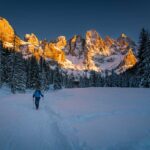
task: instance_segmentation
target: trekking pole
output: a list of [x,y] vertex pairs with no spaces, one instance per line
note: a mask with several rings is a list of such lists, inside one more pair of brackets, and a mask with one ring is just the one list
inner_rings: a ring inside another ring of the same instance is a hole
[[33,110],[34,108],[34,97],[33,99]]

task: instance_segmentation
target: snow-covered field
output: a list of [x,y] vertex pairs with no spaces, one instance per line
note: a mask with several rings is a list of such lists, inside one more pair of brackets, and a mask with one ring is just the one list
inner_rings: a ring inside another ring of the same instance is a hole
[[11,95],[7,89],[0,89],[0,97],[0,150],[150,150],[150,89],[146,89],[102,88],[86,88],[84,89],[65,89],[58,91],[50,91],[46,93],[43,102],[41,99],[40,110],[36,111],[33,106],[32,97],[32,92],[30,91],[25,94]]

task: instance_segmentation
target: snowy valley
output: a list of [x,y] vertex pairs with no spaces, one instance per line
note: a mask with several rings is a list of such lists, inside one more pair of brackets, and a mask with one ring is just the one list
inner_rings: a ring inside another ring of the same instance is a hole
[[32,103],[32,91],[29,91],[25,94],[11,94],[8,88],[2,88],[0,92],[1,97],[0,102],[0,150],[34,150],[32,149],[40,150],[113,150],[150,150],[150,100],[149,102],[150,93],[149,89],[109,88],[91,88],[65,89],[58,91],[50,91],[44,93],[45,97],[40,103],[40,109],[37,111]]

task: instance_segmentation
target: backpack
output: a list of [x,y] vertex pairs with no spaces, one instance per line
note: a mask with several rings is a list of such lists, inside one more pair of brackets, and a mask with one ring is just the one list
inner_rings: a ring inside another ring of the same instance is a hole
[[40,90],[36,90],[34,94],[35,97],[40,97],[41,95],[41,91]]

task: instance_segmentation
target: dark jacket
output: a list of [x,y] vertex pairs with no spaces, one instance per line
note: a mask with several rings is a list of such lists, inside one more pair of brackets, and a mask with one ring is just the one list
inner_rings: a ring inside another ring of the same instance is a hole
[[33,98],[37,98],[44,97],[44,96],[41,92],[40,90],[35,90],[34,95],[33,93]]

